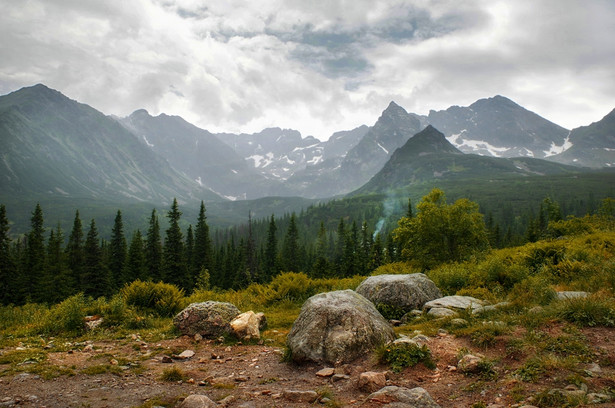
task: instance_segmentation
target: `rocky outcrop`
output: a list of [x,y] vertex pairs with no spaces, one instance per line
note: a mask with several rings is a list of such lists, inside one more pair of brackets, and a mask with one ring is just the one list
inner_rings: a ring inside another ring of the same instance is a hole
[[173,322],[182,334],[192,336],[199,334],[204,337],[214,338],[227,333],[231,332],[230,322],[240,313],[239,309],[230,303],[211,301],[191,304],[174,317]]
[[367,399],[368,401],[383,404],[394,404],[395,407],[416,408],[440,408],[440,407],[426,390],[420,387],[410,389],[403,387],[391,386],[387,386],[374,393],[370,394]]
[[442,297],[441,293],[434,283],[425,274],[419,273],[397,275],[393,274],[372,276],[367,278],[357,287],[356,292],[362,295],[376,305],[386,305],[400,310],[401,311],[408,312],[414,309],[421,309],[426,302]]
[[287,338],[287,344],[293,360],[297,362],[313,361],[334,364],[347,363],[365,355],[377,346],[395,340],[395,334],[392,328],[370,301],[352,290],[344,290],[319,294],[308,299],[305,303]]

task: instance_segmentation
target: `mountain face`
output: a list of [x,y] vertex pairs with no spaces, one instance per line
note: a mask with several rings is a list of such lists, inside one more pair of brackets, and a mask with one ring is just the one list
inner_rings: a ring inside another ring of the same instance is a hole
[[234,150],[211,133],[193,125],[178,116],[169,116],[164,114],[154,117],[144,110],[138,110],[126,118],[120,120],[125,127],[138,136],[144,146],[167,160],[171,166],[202,186],[212,190],[229,199],[246,199],[272,195],[280,192],[279,183],[267,179],[260,174],[252,167]]
[[498,178],[567,173],[578,172],[576,168],[543,160],[530,158],[517,158],[513,159],[482,156],[471,154],[465,154],[450,143],[441,132],[430,125],[408,140],[405,145],[395,151],[390,159],[381,170],[366,184],[350,195],[358,195],[372,193],[385,193],[391,190],[404,188],[412,184],[435,180],[442,180],[481,179],[486,180]]
[[550,159],[558,162],[593,168],[610,167],[615,167],[615,108],[601,120],[593,123],[587,126],[576,128],[571,131],[568,139],[570,146],[567,150],[550,158]]
[[18,195],[41,194],[63,197],[84,197],[169,203],[175,196],[181,201],[199,199],[208,200],[221,200],[218,196],[175,171],[167,162],[148,149],[115,120],[86,105],[78,103],[43,85],[36,85],[0,97],[0,190],[3,194]]
[[566,147],[567,138],[569,131],[521,107],[511,100],[501,96],[479,100],[467,107],[454,106],[442,111],[430,111],[427,119],[429,123],[444,133],[450,142],[464,152],[496,157],[527,157],[544,158],[559,153]]
[[416,115],[407,113],[403,108],[392,101],[374,125],[354,148],[349,151],[341,164],[340,175],[341,186],[349,191],[363,184],[379,171],[391,156],[394,150],[401,146],[411,137],[421,129],[421,119]]

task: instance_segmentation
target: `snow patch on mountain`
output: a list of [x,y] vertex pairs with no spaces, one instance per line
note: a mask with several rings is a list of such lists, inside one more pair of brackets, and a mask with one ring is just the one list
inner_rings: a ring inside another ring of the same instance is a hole
[[460,136],[465,132],[465,128],[463,131],[458,134],[452,135],[446,139],[452,144],[459,149],[463,151],[470,151],[479,154],[483,155],[487,153],[492,156],[497,157],[502,157],[502,153],[504,153],[510,150],[510,148],[504,147],[499,147],[492,145],[485,141],[481,140],[464,139]]
[[545,155],[545,157],[553,156],[554,155],[559,154],[567,150],[574,145],[569,140],[570,135],[570,131],[568,135],[561,146],[556,145],[553,141],[552,143],[549,150],[544,151]]
[[151,144],[148,140],[145,135],[142,135],[142,137],[144,140],[147,146],[151,148],[152,147],[154,147],[154,144]]
[[383,144],[377,143],[380,148],[381,148],[388,156],[389,152],[384,146],[381,145]]

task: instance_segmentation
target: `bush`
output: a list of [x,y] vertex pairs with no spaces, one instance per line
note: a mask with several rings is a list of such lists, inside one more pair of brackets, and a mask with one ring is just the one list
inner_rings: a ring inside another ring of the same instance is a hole
[[460,290],[469,286],[470,284],[470,272],[468,269],[467,265],[463,264],[454,263],[452,264],[446,264],[428,272],[428,276],[445,295],[453,295]]
[[68,334],[77,335],[82,334],[85,330],[85,323],[84,321],[86,314],[87,301],[82,292],[66,299],[60,303],[51,308],[47,321],[42,330],[49,334]]
[[377,351],[378,356],[381,363],[388,364],[393,372],[400,373],[405,367],[412,367],[419,363],[423,363],[427,367],[431,369],[435,369],[435,364],[432,359],[430,351],[426,345],[420,346],[409,343],[401,343],[397,344],[391,344],[380,347]]
[[178,368],[174,366],[169,368],[164,369],[160,377],[162,381],[172,382],[176,382],[185,380],[187,377],[185,373],[179,368]]
[[598,326],[615,327],[615,300],[599,295],[594,295],[586,298],[572,298],[561,301],[555,308],[555,314],[562,319],[581,326],[590,327]]
[[548,304],[556,298],[556,293],[550,285],[548,280],[540,276],[532,276],[516,284],[510,292],[509,298],[514,305],[521,307],[529,307],[533,305],[544,305]]
[[410,263],[404,262],[395,262],[383,265],[382,265],[375,269],[371,274],[371,276],[381,275],[386,274],[411,274],[419,272],[419,270],[414,269]]
[[544,375],[547,371],[543,360],[538,357],[533,358],[529,359],[518,369],[514,373],[516,377],[525,382],[535,382]]
[[271,291],[266,300],[267,305],[283,300],[289,300],[295,302],[302,302],[316,293],[316,286],[314,281],[308,277],[305,273],[286,272],[278,275],[269,283],[268,287]]
[[146,282],[136,280],[122,289],[120,294],[126,303],[139,309],[164,317],[170,317],[182,310],[185,304],[184,296],[184,292],[173,285],[161,282],[155,283],[150,281]]

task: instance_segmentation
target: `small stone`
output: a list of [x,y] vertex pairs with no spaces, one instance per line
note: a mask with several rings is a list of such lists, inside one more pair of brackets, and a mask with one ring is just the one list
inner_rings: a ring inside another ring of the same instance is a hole
[[94,350],[93,345],[89,344],[85,346],[82,350],[84,352],[92,352]]
[[197,333],[194,336],[194,340],[197,342],[199,342],[203,340],[203,336],[201,334]]
[[468,374],[471,373],[476,373],[479,369],[479,364],[482,360],[481,357],[470,354],[467,354],[461,358],[457,364],[457,368],[464,373]]
[[161,363],[173,363],[173,361],[171,357],[164,355],[161,359]]
[[365,372],[360,374],[358,382],[358,388],[362,391],[368,393],[372,393],[386,386],[386,375],[382,372]]
[[335,382],[348,379],[350,378],[348,375],[344,374],[334,374],[331,378],[333,382]]
[[195,354],[196,353],[192,350],[185,350],[177,356],[177,358],[183,360],[188,359],[194,356]]
[[238,376],[233,379],[237,382],[247,382],[249,379],[249,377],[243,376]]
[[223,399],[219,401],[218,400],[218,405],[224,407],[226,407],[232,404],[236,399],[236,397],[232,395],[229,395]]
[[592,404],[600,404],[609,402],[613,399],[610,395],[601,393],[591,393],[586,395],[589,403]]
[[330,377],[334,375],[335,373],[335,369],[333,368],[328,367],[320,370],[316,373],[316,376],[323,377]]
[[283,398],[291,402],[298,402],[311,403],[315,402],[318,398],[318,394],[314,391],[287,390],[282,393]]
[[458,313],[450,309],[441,307],[434,307],[429,310],[427,314],[434,317],[438,318],[442,318],[447,317],[454,316],[458,315],[456,314]]
[[214,408],[218,406],[217,404],[205,395],[193,394],[186,397],[182,403],[177,408]]
[[389,321],[391,325],[395,327],[400,326],[402,322],[401,321],[401,320],[394,319],[390,319]]
[[460,318],[454,318],[449,322],[452,326],[459,327],[464,327],[468,325],[469,324],[467,320]]
[[195,384],[195,380],[192,378],[191,378],[187,380],[187,383],[191,384]]

